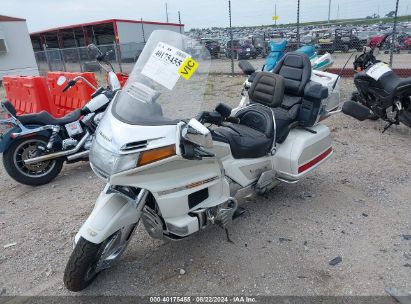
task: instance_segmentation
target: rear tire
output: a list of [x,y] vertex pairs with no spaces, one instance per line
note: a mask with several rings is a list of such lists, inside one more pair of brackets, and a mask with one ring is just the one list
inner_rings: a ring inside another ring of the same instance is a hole
[[24,138],[14,141],[3,155],[3,164],[6,171],[9,175],[11,177],[18,182],[26,185],[35,186],[43,185],[48,183],[56,177],[61,171],[63,166],[64,160],[60,158],[31,165],[24,165],[22,161],[29,158],[30,153],[35,152],[37,146],[46,146],[48,141],[46,137],[36,135],[28,138]]

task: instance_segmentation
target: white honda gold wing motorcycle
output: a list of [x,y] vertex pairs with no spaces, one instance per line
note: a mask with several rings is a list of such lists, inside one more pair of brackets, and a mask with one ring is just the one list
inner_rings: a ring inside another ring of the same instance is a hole
[[[96,203],[94,209],[75,237],[75,247],[66,267],[64,278],[65,286],[72,291],[79,291],[87,287],[99,272],[114,265],[125,250],[140,219],[150,236],[156,238],[183,239],[213,224],[227,229],[235,215],[242,214],[238,204],[254,193],[263,194],[280,182],[295,183],[315,168],[330,158],[333,152],[329,128],[318,123],[324,106],[322,102],[328,95],[328,89],[311,81],[311,65],[307,56],[299,53],[288,53],[277,74],[265,72],[257,73],[249,91],[250,105],[232,111],[227,106],[220,104],[212,112],[199,112],[207,81],[210,59],[208,51],[197,42],[183,35],[168,31],[155,31],[151,35],[123,90],[118,92],[101,120],[90,153],[90,162],[95,173],[107,182]],[[195,57],[190,55],[191,49],[196,49]],[[216,125],[212,129],[204,125]]]

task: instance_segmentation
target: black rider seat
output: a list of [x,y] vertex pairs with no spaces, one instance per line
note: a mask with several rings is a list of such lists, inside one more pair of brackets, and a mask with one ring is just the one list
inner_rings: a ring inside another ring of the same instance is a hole
[[81,109],[77,109],[60,118],[56,118],[49,114],[48,112],[44,111],[38,113],[22,115],[17,117],[20,122],[24,124],[45,125],[64,125],[78,120],[82,115]]
[[233,157],[237,159],[248,158],[258,158],[267,155],[272,146],[272,138],[265,137],[265,134],[259,131],[242,124],[233,124],[229,123],[212,131],[213,140],[229,144]]
[[[400,97],[404,96],[407,97],[411,95],[411,77],[405,78],[401,78],[396,75],[393,72],[390,76],[388,86],[392,91],[394,96],[398,96]],[[381,80],[385,88],[387,87],[387,86],[384,80],[384,74],[381,78]]]
[[234,158],[255,158],[262,157],[268,154],[272,148],[275,135],[272,110],[269,106],[277,106],[281,104],[284,94],[284,80],[281,76],[266,72],[257,73],[252,86],[249,92],[255,101],[255,103],[237,112],[235,116],[241,120],[239,124],[228,123],[223,126],[216,129],[212,132],[214,141],[224,142],[229,144]]
[[61,118],[56,118],[49,114],[48,112],[44,111],[37,113],[29,114],[25,114],[20,116],[16,116],[16,110],[12,104],[8,101],[1,102],[5,108],[23,124],[26,125],[32,124],[35,125],[64,125],[75,121],[79,119],[82,115],[81,109],[77,109],[69,113],[65,116]]
[[405,78],[401,78],[395,74],[393,73],[387,73],[386,75],[382,75],[379,81],[383,86],[385,90],[386,91],[390,93],[389,95],[392,99],[396,96],[403,97],[407,97],[411,95],[411,77]]

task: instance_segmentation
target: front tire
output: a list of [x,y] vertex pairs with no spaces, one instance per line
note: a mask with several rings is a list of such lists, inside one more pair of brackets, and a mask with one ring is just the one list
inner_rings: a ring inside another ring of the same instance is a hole
[[103,244],[94,244],[88,241],[83,238],[80,238],[75,247],[66,266],[63,280],[65,285],[68,290],[76,292],[84,289],[90,285],[94,280],[98,273],[93,273],[91,266],[96,264],[98,260],[98,254]]
[[56,177],[61,171],[63,166],[64,160],[60,158],[29,165],[25,165],[23,162],[31,157],[35,157],[39,146],[46,147],[48,140],[46,137],[36,135],[28,138],[24,138],[14,141],[3,155],[3,164],[6,171],[9,175],[11,177],[18,182],[26,185],[35,186],[43,185],[48,183]]
[[78,241],[70,257],[65,269],[63,281],[68,290],[76,292],[83,290],[91,284],[100,272],[113,266],[120,258],[127,247],[132,234],[137,224],[133,224],[117,231],[100,244],[94,244],[81,237]]

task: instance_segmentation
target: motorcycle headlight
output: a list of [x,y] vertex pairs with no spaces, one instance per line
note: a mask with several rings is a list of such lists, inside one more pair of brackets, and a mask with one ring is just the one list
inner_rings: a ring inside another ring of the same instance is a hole
[[137,166],[137,162],[139,158],[139,153],[124,154],[120,154],[114,153],[106,149],[95,140],[94,139],[90,152],[89,157],[92,169],[97,175],[102,177],[106,179],[110,176],[114,174],[134,168]]
[[97,175],[106,179],[111,175],[132,169],[141,166],[147,165],[164,159],[176,155],[175,145],[172,145],[130,154],[120,154],[114,153],[106,149],[95,140],[94,139],[90,152],[89,157],[92,169]]

